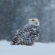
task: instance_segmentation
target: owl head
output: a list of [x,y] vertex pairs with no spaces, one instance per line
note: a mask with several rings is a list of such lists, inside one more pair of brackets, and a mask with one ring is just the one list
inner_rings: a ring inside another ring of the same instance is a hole
[[40,24],[38,19],[36,18],[32,18],[28,20],[29,22],[28,21],[29,24],[39,26]]

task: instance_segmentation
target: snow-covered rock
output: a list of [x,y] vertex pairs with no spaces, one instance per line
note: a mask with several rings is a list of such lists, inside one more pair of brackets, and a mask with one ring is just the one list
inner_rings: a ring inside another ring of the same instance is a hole
[[24,46],[20,45],[10,45],[10,42],[4,41],[0,41],[0,55],[55,55],[55,43],[47,43],[49,44],[45,43],[36,43],[32,46],[28,46],[22,45]]

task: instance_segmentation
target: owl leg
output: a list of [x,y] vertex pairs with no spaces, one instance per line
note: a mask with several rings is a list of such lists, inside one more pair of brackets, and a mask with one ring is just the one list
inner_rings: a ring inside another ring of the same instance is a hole
[[29,46],[33,45],[33,43],[30,38],[26,38],[24,41],[24,45],[28,45]]

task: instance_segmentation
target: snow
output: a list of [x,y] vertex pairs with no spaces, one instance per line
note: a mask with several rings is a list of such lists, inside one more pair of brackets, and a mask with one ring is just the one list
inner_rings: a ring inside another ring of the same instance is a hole
[[0,41],[0,55],[55,55],[55,43],[36,43],[32,46],[28,46],[20,45],[13,45],[15,46],[11,45],[10,46],[10,42],[3,40],[4,41]]

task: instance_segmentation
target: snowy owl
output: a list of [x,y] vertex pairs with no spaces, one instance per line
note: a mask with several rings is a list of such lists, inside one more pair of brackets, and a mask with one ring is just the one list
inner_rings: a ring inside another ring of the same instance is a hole
[[12,45],[20,45],[18,44],[25,45],[33,45],[33,43],[38,41],[39,37],[40,29],[40,24],[38,19],[36,18],[30,18],[32,19],[28,19],[28,23],[27,24],[23,26],[23,28],[18,30],[17,34],[15,36],[12,41]]

